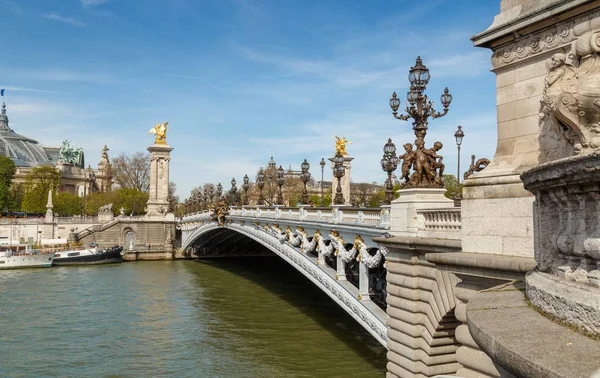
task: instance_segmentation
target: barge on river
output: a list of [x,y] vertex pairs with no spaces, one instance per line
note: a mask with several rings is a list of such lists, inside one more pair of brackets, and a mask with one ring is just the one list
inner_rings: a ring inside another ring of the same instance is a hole
[[53,265],[61,266],[66,265],[92,265],[114,263],[121,263],[123,260],[123,248],[118,246],[111,247],[101,250],[94,244],[92,244],[87,247],[57,252],[54,255]]

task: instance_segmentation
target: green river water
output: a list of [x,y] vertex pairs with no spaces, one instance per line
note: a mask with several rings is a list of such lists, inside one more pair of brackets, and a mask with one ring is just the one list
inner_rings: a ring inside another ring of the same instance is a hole
[[44,269],[0,271],[0,377],[384,377],[386,360],[385,349],[356,322],[301,274],[276,257],[196,261],[136,262],[92,267],[56,267]]

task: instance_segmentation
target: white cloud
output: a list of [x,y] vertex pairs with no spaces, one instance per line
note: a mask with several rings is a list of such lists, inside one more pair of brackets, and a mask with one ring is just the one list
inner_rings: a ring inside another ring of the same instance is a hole
[[52,12],[47,14],[43,14],[42,17],[52,20],[67,24],[74,26],[85,26],[85,23],[73,17],[68,17],[62,16],[55,12]]

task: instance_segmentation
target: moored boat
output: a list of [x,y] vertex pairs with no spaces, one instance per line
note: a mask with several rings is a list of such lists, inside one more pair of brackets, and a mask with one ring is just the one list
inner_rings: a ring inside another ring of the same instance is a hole
[[41,250],[32,249],[30,245],[24,244],[19,244],[17,245],[13,245],[2,251],[0,251],[0,269],[36,268],[51,267],[55,255],[51,252],[48,252]]
[[123,260],[123,248],[118,246],[108,248],[100,250],[95,244],[91,244],[87,247],[83,247],[78,249],[70,249],[57,252],[54,255],[53,265],[61,266],[64,265],[86,265],[116,263],[121,263]]

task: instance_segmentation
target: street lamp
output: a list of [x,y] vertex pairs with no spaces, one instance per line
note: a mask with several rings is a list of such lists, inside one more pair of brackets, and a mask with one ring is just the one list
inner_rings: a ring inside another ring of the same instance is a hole
[[342,193],[341,183],[341,179],[345,173],[345,168],[343,164],[345,160],[343,155],[338,151],[333,158],[334,167],[333,168],[333,175],[338,179],[337,185],[336,192],[334,200],[334,204],[341,205],[345,203],[344,197]]
[[[421,155],[425,152],[424,140],[428,127],[428,121],[429,117],[436,119],[445,116],[452,101],[452,96],[446,87],[440,98],[443,108],[442,112],[436,111],[433,104],[424,93],[430,78],[429,69],[422,62],[421,58],[417,57],[415,66],[411,67],[408,77],[410,84],[410,89],[407,95],[407,104],[405,110],[407,114],[398,114],[398,110],[400,106],[400,101],[397,96],[396,92],[394,92],[389,102],[394,117],[405,121],[412,118],[412,123],[414,132],[416,139],[414,143],[417,151],[407,150],[407,155],[414,159],[416,155]],[[433,149],[433,154],[429,154],[434,161],[432,165],[415,164],[413,168],[415,172],[410,181],[404,184],[406,185],[422,187],[444,187],[440,177],[443,170],[441,160],[443,158],[435,153],[442,148],[442,143],[436,142]],[[438,175],[438,169],[441,171]]]
[[383,149],[384,153],[381,162],[381,166],[383,170],[387,172],[388,176],[385,187],[385,191],[386,193],[384,201],[385,204],[389,205],[394,198],[393,186],[392,179],[392,174],[396,169],[398,165],[399,160],[396,154],[396,146],[392,142],[391,138],[389,138]]
[[277,181],[276,181],[278,186],[277,203],[279,205],[283,205],[283,202],[282,187],[285,183],[284,170],[281,165],[280,166],[277,170],[276,175],[277,173]]
[[324,207],[324,201],[323,186],[324,170],[326,163],[323,157],[320,163],[320,164],[322,172],[321,185],[321,207]]
[[209,188],[209,190],[210,202],[213,203],[214,201],[214,185],[211,184]]
[[243,182],[242,188],[244,191],[244,198],[243,205],[247,205],[249,204],[248,199],[249,181],[248,175],[246,174],[243,179],[244,184]]
[[208,205],[206,204],[208,203],[210,198],[209,197],[209,191],[207,187],[205,187],[203,193],[204,193],[203,200],[203,208],[204,210],[204,205]]
[[234,177],[231,182],[231,190],[232,201],[231,201],[233,205],[237,205],[237,189],[236,185],[237,183]]
[[459,125],[454,135],[456,140],[458,156],[457,167],[457,178],[458,184],[457,193],[455,199],[455,206],[460,206],[460,202],[462,198],[462,195],[460,185],[460,148],[465,134],[462,130],[462,126]]
[[264,178],[265,180],[265,175],[263,170],[261,167],[258,173],[256,181],[257,185],[259,188],[259,192],[258,205],[260,206],[264,205],[263,189],[265,185]]
[[310,165],[305,158],[303,162],[301,165],[301,179],[304,185],[302,197],[302,203],[304,204],[308,204],[309,200],[308,199],[307,184],[310,179],[311,176],[309,172]]
[[221,184],[222,183],[218,183],[217,188],[217,193],[216,191],[217,196],[217,199],[220,200],[222,195],[222,190],[223,188]]

